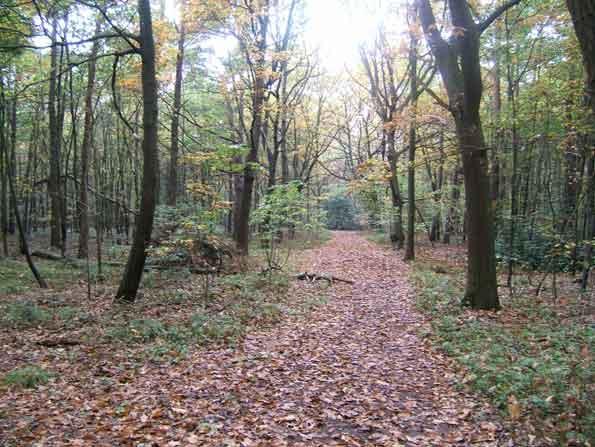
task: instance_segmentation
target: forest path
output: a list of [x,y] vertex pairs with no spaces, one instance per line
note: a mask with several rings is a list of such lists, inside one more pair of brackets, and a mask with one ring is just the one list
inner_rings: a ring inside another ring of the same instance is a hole
[[[355,284],[293,281],[290,287],[290,301],[303,304],[325,297],[326,305],[295,307],[291,315],[272,328],[251,329],[238,347],[194,349],[176,363],[143,361],[127,356],[126,349],[111,348],[114,356],[106,355],[99,345],[80,346],[80,350],[50,349],[35,353],[37,361],[64,372],[51,385],[35,390],[0,391],[0,445],[177,447],[196,446],[256,447],[311,446],[511,446],[491,407],[478,397],[456,390],[456,376],[448,361],[427,346],[417,334],[421,325],[427,324],[414,307],[408,265],[401,261],[401,254],[370,243],[359,233],[339,232],[325,245],[298,253],[301,269],[353,280]],[[16,436],[16,442],[3,443],[3,435]]]
[[408,281],[409,267],[400,259],[401,255],[368,242],[360,233],[336,232],[330,242],[321,247],[307,251],[302,257],[302,269],[353,280],[354,286],[336,283],[328,289],[328,304],[315,310],[306,318],[246,337],[241,357],[230,358],[224,363],[210,362],[195,365],[206,388],[211,389],[209,409],[218,436],[200,438],[203,445],[221,445],[219,436],[237,443],[229,445],[312,446],[350,445],[356,446],[508,445],[489,405],[476,398],[456,390],[454,384],[455,375],[445,359],[428,349],[416,333],[424,319],[415,311],[411,285]]

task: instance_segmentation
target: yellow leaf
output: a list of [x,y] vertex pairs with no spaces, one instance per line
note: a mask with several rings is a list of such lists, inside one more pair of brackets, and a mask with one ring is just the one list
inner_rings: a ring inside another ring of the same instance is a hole
[[510,418],[514,421],[518,420],[520,418],[521,414],[521,409],[520,404],[517,398],[513,395],[512,395],[508,397],[508,410]]

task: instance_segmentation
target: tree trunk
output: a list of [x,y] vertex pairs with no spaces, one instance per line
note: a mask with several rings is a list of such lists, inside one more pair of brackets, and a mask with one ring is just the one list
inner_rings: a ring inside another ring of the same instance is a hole
[[9,168],[6,162],[7,158],[3,156],[6,145],[5,125],[6,111],[6,103],[5,99],[3,79],[0,77],[0,151],[0,155],[1,195],[0,202],[1,209],[0,224],[2,235],[3,256],[8,257],[8,229],[9,199],[8,186]]
[[583,57],[583,63],[586,74],[586,84],[585,89],[586,103],[590,105],[593,113],[595,116],[595,18],[595,0],[566,0],[567,5],[571,15],[574,27],[581,49]]
[[142,276],[146,257],[146,250],[150,242],[158,191],[158,172],[159,168],[158,153],[158,103],[155,58],[155,48],[153,35],[150,0],[138,0],[138,9],[140,24],[140,35],[142,64],[141,75],[143,98],[143,139],[142,143],[143,157],[143,168],[142,193],[139,214],[136,220],[136,230],[128,261],[117,292],[116,297],[131,302],[135,300]]
[[483,91],[480,60],[480,35],[495,20],[509,8],[520,2],[520,0],[511,0],[498,8],[483,22],[475,24],[470,7],[466,0],[447,0],[453,25],[457,31],[448,41],[444,40],[436,23],[430,0],[419,0],[420,16],[423,29],[436,62],[449,98],[449,107],[455,121],[459,148],[463,161],[463,168],[466,197],[466,227],[468,260],[466,289],[463,303],[477,309],[496,309],[500,307],[497,290],[496,267],[492,204],[490,197],[490,178],[488,174],[488,163],[487,150],[482,130],[479,109]]
[[181,18],[180,33],[178,43],[178,50],[176,62],[176,71],[174,89],[174,100],[172,113],[171,130],[171,139],[170,154],[169,173],[167,187],[167,204],[170,206],[176,206],[177,201],[178,183],[178,178],[177,174],[178,168],[179,136],[179,116],[181,108],[184,58],[185,32],[184,17]]
[[400,189],[397,170],[397,156],[395,148],[395,129],[391,126],[386,132],[386,140],[388,148],[388,155],[390,171],[390,177],[389,184],[391,191],[392,204],[393,206],[390,227],[390,238],[394,247],[402,250],[404,242],[404,234],[402,220],[402,212],[403,202]]
[[589,274],[592,267],[594,246],[595,230],[595,153],[592,151],[587,163],[587,181],[588,183],[586,196],[585,215],[585,237],[584,262],[581,282],[581,286],[583,290],[587,289],[589,281]]
[[61,139],[59,117],[59,110],[57,110],[57,106],[59,94],[58,81],[58,53],[57,36],[58,18],[54,16],[52,22],[52,36],[51,34],[52,45],[50,53],[50,69],[48,106],[49,124],[50,148],[50,169],[48,181],[48,191],[50,199],[50,245],[55,248],[62,249],[62,204],[60,171]]
[[[10,159],[7,163],[9,170],[8,175],[10,183],[11,178],[14,180],[17,176],[16,142],[17,128],[17,97],[16,93],[17,89],[16,80],[13,89],[14,87],[15,94],[12,99],[11,103],[10,124]],[[16,190],[14,196],[11,193],[10,202],[11,200],[10,207],[13,211],[9,212],[8,229],[9,234],[15,234],[16,217],[14,214],[14,210],[17,205],[15,202],[18,200]]]
[[7,169],[8,182],[11,195],[11,203],[16,223],[18,229],[21,247],[22,247],[29,267],[40,288],[47,289],[48,285],[37,269],[31,256],[19,211],[17,201],[16,190],[14,178],[11,173],[16,172],[10,165],[7,150],[5,144],[2,144],[2,153],[0,153],[0,157],[4,158],[6,167],[11,169]]
[[[408,224],[406,249],[404,257],[406,261],[415,259],[415,213],[416,209],[415,200],[415,168],[416,138],[416,121],[418,88],[417,87],[417,38],[414,32],[410,32],[410,50],[409,54],[410,74],[410,97],[412,98],[411,109],[411,119],[409,131],[409,149],[408,153],[409,157],[408,170]],[[411,19],[415,22],[417,18],[416,7]]]
[[488,160],[480,122],[477,118],[476,122],[457,122],[457,134],[462,154],[465,191],[467,249],[468,255],[466,288],[464,302],[474,308],[483,309],[495,309],[499,308],[497,288],[492,203],[490,199],[490,178],[488,174]]
[[257,44],[254,66],[254,90],[252,104],[252,122],[250,128],[250,148],[245,160],[242,187],[240,193],[236,198],[239,202],[236,219],[237,227],[235,234],[237,248],[242,254],[247,255],[249,248],[249,223],[253,190],[256,176],[255,165],[258,161],[258,156],[261,139],[263,120],[263,108],[265,101],[265,54],[267,46],[268,14],[268,0],[263,3],[264,14],[258,19],[259,27],[256,38]]
[[[96,59],[99,49],[99,42],[97,39],[93,44],[88,69],[88,75],[85,99],[84,134],[81,150],[81,177],[79,191],[79,200],[77,205],[79,218],[79,231],[78,258],[88,258],[89,222],[89,208],[88,197],[89,175],[89,160],[93,137],[93,99],[95,83],[96,69]],[[100,33],[100,22],[97,20],[96,29],[96,34]]]

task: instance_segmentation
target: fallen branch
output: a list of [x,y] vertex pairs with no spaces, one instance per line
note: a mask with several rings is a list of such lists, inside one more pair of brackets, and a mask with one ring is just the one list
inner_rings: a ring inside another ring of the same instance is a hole
[[41,340],[36,343],[38,345],[46,347],[52,347],[71,346],[75,346],[81,344],[80,340],[60,339],[44,339],[46,340]]
[[189,265],[179,264],[175,265],[161,264],[151,264],[149,265],[145,265],[144,270],[146,273],[152,270],[163,271],[179,271],[177,272],[187,271],[193,274],[215,274],[220,273],[221,270],[216,268],[201,268]]
[[40,258],[48,260],[58,261],[62,261],[66,259],[60,255],[49,252],[41,251],[37,250],[39,251],[32,251],[31,256]]
[[349,284],[354,284],[354,282],[350,280],[345,279],[336,277],[331,275],[321,275],[313,273],[304,272],[296,276],[296,279],[300,280],[304,280],[313,281],[323,280],[327,281],[332,284],[334,282],[341,282]]

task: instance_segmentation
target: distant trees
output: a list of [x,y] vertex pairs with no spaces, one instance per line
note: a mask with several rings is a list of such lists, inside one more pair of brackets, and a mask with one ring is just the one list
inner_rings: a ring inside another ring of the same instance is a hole
[[[303,231],[308,231],[322,204],[318,198],[343,183],[346,191],[327,203],[331,228],[353,228],[358,222],[348,205],[352,198],[372,228],[386,230],[408,260],[422,236],[434,244],[467,242],[469,251],[467,301],[475,308],[498,308],[495,262],[508,266],[512,293],[517,273],[525,268],[541,270],[546,277],[560,271],[581,272],[584,288],[593,264],[595,189],[592,114],[582,101],[591,94],[592,2],[567,2],[567,6],[535,0],[500,2],[490,12],[483,3],[445,0],[445,15],[437,16],[437,2],[401,0],[406,16],[388,17],[369,42],[364,43],[346,73],[325,73],[324,62],[303,38],[306,26],[304,0],[179,2],[181,18],[170,17],[161,3],[156,17],[146,18],[148,5],[77,0],[73,2],[8,3],[0,17],[0,35],[0,78],[4,95],[3,156],[0,161],[0,221],[3,255],[11,255],[18,212],[26,239],[18,245],[49,244],[66,256],[73,251],[81,258],[96,257],[99,270],[105,241],[126,245],[133,240],[118,296],[131,301],[140,286],[145,258],[163,252],[163,238],[170,238],[181,251],[183,237],[230,236],[241,253],[247,254],[251,237],[271,227],[271,214],[259,213],[262,219],[251,218],[294,180],[305,209]],[[222,68],[214,68],[203,41],[216,32],[236,38]],[[152,214],[175,217],[177,225],[168,231],[151,234]],[[581,58],[588,77],[583,96]],[[147,33],[151,21],[153,44],[138,34]],[[579,43],[575,40],[568,13],[572,14]],[[135,20],[142,9],[144,16],[139,29]],[[167,160],[160,168],[159,153]]]
[[345,191],[340,191],[336,194],[333,194],[325,201],[324,206],[327,216],[327,225],[330,230],[357,230],[361,227],[357,221],[357,212],[353,200],[346,196]]

